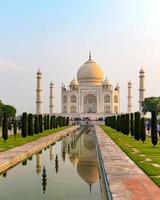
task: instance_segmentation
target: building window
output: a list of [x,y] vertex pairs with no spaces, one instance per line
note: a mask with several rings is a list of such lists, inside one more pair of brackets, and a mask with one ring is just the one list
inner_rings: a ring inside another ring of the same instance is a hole
[[67,103],[67,96],[65,94],[63,97],[63,103]]
[[63,113],[67,113],[67,107],[65,105],[63,108]]
[[118,103],[118,96],[116,94],[114,97],[114,103]]
[[110,103],[110,96],[109,95],[105,95],[104,98],[104,102],[106,103]]
[[110,113],[110,106],[105,106],[104,111],[106,113]]
[[72,95],[70,101],[72,103],[76,103],[76,96],[74,95]]
[[114,113],[118,113],[118,107],[116,106],[114,106]]
[[76,113],[76,106],[72,105],[70,108],[70,112],[72,113]]

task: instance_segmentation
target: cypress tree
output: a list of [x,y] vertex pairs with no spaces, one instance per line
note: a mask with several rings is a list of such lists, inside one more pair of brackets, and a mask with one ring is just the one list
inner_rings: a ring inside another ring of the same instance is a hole
[[28,115],[28,135],[33,135],[33,131],[34,133],[33,128],[33,116],[30,112]]
[[28,125],[27,127],[28,121],[28,117],[26,112],[25,111],[22,115],[22,127],[21,134],[22,132],[22,137],[27,137],[28,129]]
[[134,137],[137,141],[138,140],[141,138],[141,134],[140,133],[141,129],[140,125],[141,123],[140,116],[140,112],[135,112],[135,133]]
[[54,128],[53,127],[53,116],[51,116],[50,119],[50,129]]
[[13,130],[15,138],[17,134],[17,120],[15,118],[13,124]]
[[47,116],[45,114],[44,119],[44,130],[47,130]]
[[119,131],[119,115],[117,115],[116,122],[116,130]]
[[126,114],[125,117],[125,124],[126,122],[125,130],[126,128],[125,133],[127,135],[128,135],[130,131],[129,122],[129,114]]
[[134,113],[131,113],[130,118],[131,116],[130,123],[131,136],[134,137]]
[[122,116],[124,115],[120,115],[120,130],[123,134],[123,117]]
[[123,114],[122,117],[122,133],[125,134],[126,128],[125,118],[125,114]]
[[4,140],[4,143],[8,138],[8,120],[5,112],[4,112],[2,126],[2,136]]
[[56,128],[56,125],[55,116],[53,116],[53,128]]
[[34,122],[34,133],[37,134],[39,133],[39,120],[37,115],[35,115]]
[[47,130],[51,129],[50,128],[50,117],[51,116],[47,115]]
[[155,144],[156,146],[158,141],[157,130],[157,113],[154,111],[152,111],[151,116],[151,138],[153,146],[154,148]]
[[145,124],[145,120],[143,116],[141,119],[141,139],[144,144],[145,139],[146,141],[146,137]]
[[43,131],[43,116],[41,114],[38,116],[39,120],[39,132],[42,133]]
[[58,128],[58,117],[56,117],[55,120],[55,128]]
[[65,125],[69,126],[69,117],[67,117],[67,124]]

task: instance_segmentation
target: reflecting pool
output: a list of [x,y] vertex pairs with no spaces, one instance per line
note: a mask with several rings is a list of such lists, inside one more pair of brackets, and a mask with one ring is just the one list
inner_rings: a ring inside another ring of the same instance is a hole
[[41,151],[4,173],[0,177],[0,199],[5,200],[49,200],[97,200],[101,199],[101,193],[99,181],[99,176],[97,163],[94,137],[91,131],[89,133],[77,131],[67,136],[61,140]]

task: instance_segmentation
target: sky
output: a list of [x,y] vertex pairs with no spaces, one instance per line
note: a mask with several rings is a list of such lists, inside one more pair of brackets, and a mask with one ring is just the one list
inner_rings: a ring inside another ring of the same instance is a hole
[[55,102],[56,112],[60,112],[61,92],[61,86],[62,82],[69,86],[70,81],[75,77],[79,68],[88,58],[88,52],[92,51],[92,57],[103,69],[108,79],[111,80],[114,86],[119,82],[121,91],[121,112],[127,112],[127,82],[131,80],[133,87],[133,107],[135,111],[138,109],[139,70],[143,67],[145,71],[146,96],[160,96],[160,58],[159,54],[160,50],[160,0],[76,0],[29,0],[25,1],[17,0],[0,0],[0,95],[0,99],[6,104],[10,104],[16,107],[18,113],[27,112],[35,113],[36,87],[36,71],[40,68],[43,74],[43,82],[44,112],[49,112],[49,84],[52,80],[55,85]]

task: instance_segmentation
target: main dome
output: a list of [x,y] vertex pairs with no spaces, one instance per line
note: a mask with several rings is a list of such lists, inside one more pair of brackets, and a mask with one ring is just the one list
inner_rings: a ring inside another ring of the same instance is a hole
[[78,82],[92,82],[99,83],[103,81],[104,79],[104,75],[103,71],[99,65],[94,61],[91,58],[91,54],[89,57],[89,60],[82,65],[79,69],[77,73],[77,78]]

